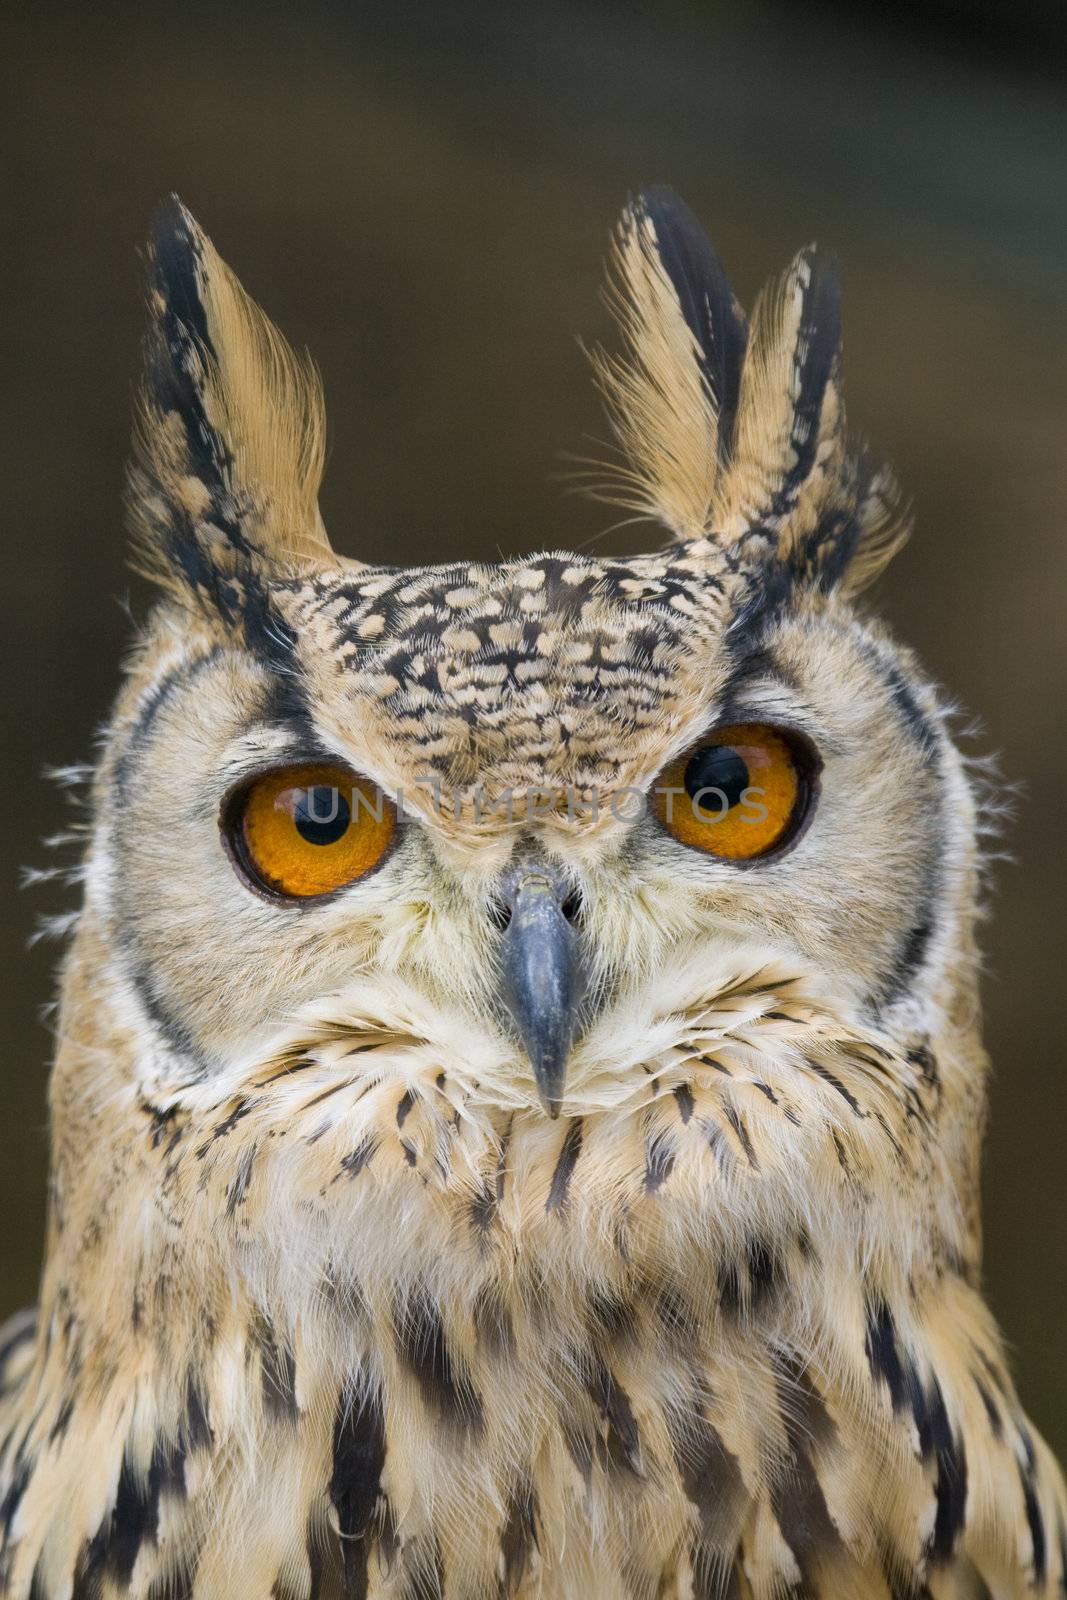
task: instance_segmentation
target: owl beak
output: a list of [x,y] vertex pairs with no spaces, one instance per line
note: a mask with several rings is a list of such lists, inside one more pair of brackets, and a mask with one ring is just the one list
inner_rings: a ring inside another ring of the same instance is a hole
[[559,1116],[568,1057],[570,1053],[581,986],[578,957],[579,936],[566,911],[569,890],[548,870],[528,866],[515,872],[504,900],[510,915],[502,940],[503,998],[532,1065],[541,1100],[551,1118]]

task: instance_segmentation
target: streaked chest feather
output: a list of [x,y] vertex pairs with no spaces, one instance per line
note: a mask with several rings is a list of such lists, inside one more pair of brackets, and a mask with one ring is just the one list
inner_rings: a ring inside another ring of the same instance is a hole
[[17,1382],[43,1396],[40,1408],[9,1442],[7,1592],[21,1595],[32,1574],[80,1573],[75,1594],[148,1593],[171,1572],[196,1596],[594,1596],[831,1596],[971,1593],[969,1570],[1058,1575],[1056,1479],[1017,1408],[990,1323],[968,1279],[961,1219],[937,1152],[943,1074],[959,1067],[918,1040],[909,1049],[832,1019],[810,981],[770,965],[717,980],[715,997],[653,1021],[620,1071],[618,1036],[594,1030],[575,1058],[565,1115],[550,1123],[490,1043],[416,1016],[408,996],[304,1019],[267,1059],[217,1081],[144,1084],[113,1111],[127,1132],[120,1184],[72,1190],[62,1227],[79,1231],[76,1272],[44,1354]]

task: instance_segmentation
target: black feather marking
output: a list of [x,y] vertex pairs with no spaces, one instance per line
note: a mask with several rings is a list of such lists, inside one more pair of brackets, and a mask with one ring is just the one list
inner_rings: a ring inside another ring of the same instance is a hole
[[691,1087],[687,1084],[679,1084],[674,1088],[673,1092],[678,1105],[680,1117],[683,1125],[687,1125],[693,1113],[695,1102]]
[[[906,993],[911,981],[924,962],[934,930],[932,917],[925,910],[903,936],[889,972],[877,993],[877,1000],[882,1005],[887,1005],[900,998]],[[933,900],[934,885],[930,885],[927,892],[928,899]]]
[[509,1355],[514,1347],[514,1330],[510,1310],[500,1290],[487,1284],[479,1292],[471,1309],[477,1338],[491,1353],[499,1357]]
[[903,1363],[907,1394],[907,1403],[915,1420],[920,1456],[925,1461],[929,1460],[935,1449],[935,1430],[939,1420],[938,1406],[943,1411],[943,1401],[939,1383],[934,1379],[929,1400],[924,1387],[917,1366],[913,1359],[907,1358]]
[[1003,1437],[1003,1421],[998,1407],[994,1398],[986,1384],[976,1373],[972,1373],[972,1379],[984,1407],[993,1437],[998,1440]]
[[73,1417],[77,1401],[76,1395],[71,1391],[65,1395],[56,1416],[49,1433],[49,1442],[53,1444],[65,1436]]
[[299,1415],[296,1393],[296,1367],[294,1353],[288,1342],[277,1338],[272,1328],[265,1322],[256,1323],[254,1334],[260,1353],[262,1390],[265,1411],[272,1420],[291,1423],[296,1421]]
[[151,736],[157,718],[161,712],[179,693],[184,691],[202,672],[215,664],[223,654],[221,647],[216,646],[204,654],[182,663],[164,674],[139,707],[137,718],[115,765],[115,789],[120,797],[124,797],[134,760]]
[[[319,1600],[322,1592],[323,1573],[326,1562],[326,1553],[323,1549],[314,1526],[309,1523],[306,1539],[306,1555],[309,1569],[310,1585],[307,1600]],[[387,1519],[389,1508],[386,1501],[383,1516],[385,1527],[383,1534],[383,1546],[390,1531],[390,1525]]]
[[119,933],[119,943],[130,959],[127,968],[149,1020],[176,1053],[198,1064],[198,1053],[195,1041],[190,1030],[173,1015],[161,996],[157,993],[153,970],[143,958],[139,956],[137,946],[127,928]]
[[180,335],[182,349],[190,338],[212,361],[217,361],[217,354],[211,339],[200,291],[198,273],[203,261],[199,241],[190,227],[188,214],[176,195],[172,195],[156,210],[151,227],[151,285],[161,297],[166,315],[171,320],[165,323],[168,333],[176,323],[175,339]]
[[607,1365],[596,1359],[586,1379],[588,1392],[596,1405],[607,1428],[607,1458],[612,1463],[625,1466],[632,1473],[640,1475],[641,1467],[639,1427],[628,1395]]
[[686,1495],[698,1511],[704,1541],[719,1549],[736,1536],[736,1521],[744,1503],[746,1491],[739,1464],[707,1417],[699,1397],[694,1394],[690,1407],[683,1413],[672,1409],[667,1416],[672,1448]]
[[724,1259],[719,1266],[717,1276],[717,1286],[720,1309],[726,1316],[739,1316],[743,1301],[740,1271],[737,1262],[731,1259]]
[[633,1336],[636,1329],[636,1315],[633,1303],[610,1289],[600,1288],[590,1292],[588,1306],[588,1321],[596,1336],[606,1340],[615,1345]]
[[807,1445],[828,1446],[837,1438],[837,1431],[828,1411],[824,1400],[802,1360],[795,1352],[780,1350],[772,1352],[773,1364],[779,1380],[779,1394],[788,1409],[790,1426]]
[[953,1435],[940,1383],[935,1376],[926,1401],[926,1428],[920,1435],[920,1446],[925,1457],[947,1455],[953,1449]]
[[154,1544],[158,1533],[160,1498],[168,1472],[167,1458],[158,1445],[147,1474],[136,1472],[125,1456],[121,1466],[114,1507],[86,1548],[81,1563],[81,1581],[86,1585],[108,1579],[122,1592],[129,1586],[138,1555],[146,1543]]
[[179,1497],[185,1494],[184,1469],[185,1452],[180,1442],[176,1446],[157,1438],[148,1472],[143,1474],[133,1471],[127,1457],[123,1458],[113,1509],[80,1551],[73,1583],[72,1600],[89,1600],[99,1594],[101,1585],[106,1578],[124,1593],[141,1550],[146,1543],[155,1545],[158,1536],[160,1503],[165,1495]]
[[233,1108],[211,1131],[210,1135],[195,1151],[198,1161],[204,1158],[214,1143],[229,1136],[242,1119],[246,1117],[255,1109],[257,1101],[244,1096],[239,1098]]
[[897,662],[872,649],[867,656],[882,675],[890,690],[896,710],[916,744],[926,765],[934,764],[939,753],[939,738],[935,725],[920,704],[914,689]]
[[724,1101],[722,1105],[723,1114],[737,1136],[749,1166],[754,1171],[760,1171],[760,1164],[750,1137],[744,1117],[731,1103]]
[[232,1218],[245,1199],[250,1185],[255,1161],[259,1147],[254,1143],[242,1154],[237,1171],[227,1190],[226,1212],[227,1218]]
[[342,1170],[352,1179],[358,1176],[368,1164],[373,1157],[378,1147],[378,1139],[372,1135],[365,1135],[351,1152],[343,1158],[340,1164]]
[[674,1168],[676,1160],[676,1152],[670,1134],[664,1131],[660,1131],[646,1142],[646,1168],[644,1180],[644,1193],[651,1195],[659,1191],[669,1178]]
[[36,1311],[19,1313],[5,1329],[5,1336],[0,1345],[0,1397],[5,1396],[21,1385],[21,1379],[15,1380],[10,1371],[15,1358],[24,1347],[35,1340],[37,1332]]
[[[158,338],[148,350],[147,377],[151,399],[161,413],[173,413],[180,417],[186,436],[190,467],[217,500],[224,494],[230,458],[224,441],[208,420],[203,401],[203,369],[218,366],[217,352],[211,338],[199,284],[203,261],[200,243],[180,202],[173,195],[157,212],[153,220],[150,247],[150,283],[158,302],[152,307],[158,322]],[[240,538],[240,530],[234,525],[223,530]]]
[[723,1173],[728,1174],[733,1170],[735,1158],[721,1126],[715,1122],[709,1121],[704,1124],[704,1129],[707,1145]]
[[766,1240],[757,1237],[750,1240],[746,1251],[750,1282],[750,1303],[753,1310],[762,1309],[778,1292],[782,1286],[782,1262],[780,1256]]
[[[203,512],[196,517],[161,484],[154,484],[166,506],[161,515],[135,482],[134,493],[159,542],[167,564],[196,598],[207,603],[227,626],[241,626],[247,646],[270,665],[282,665],[291,673],[296,666],[292,631],[271,600],[262,553],[245,529],[255,509],[248,492],[234,481],[233,457],[227,441],[208,419],[204,388],[218,370],[218,354],[211,337],[202,294],[203,248],[191,220],[175,196],[155,216],[149,250],[152,319],[145,347],[145,391],[149,407],[159,420],[177,417],[185,437],[187,473],[203,484],[209,498]],[[144,463],[151,476],[155,470],[150,461]]]
[[886,1383],[894,1412],[901,1411],[909,1395],[907,1381],[897,1345],[895,1323],[887,1303],[879,1298],[868,1304],[866,1323],[866,1353],[872,1375]]
[[856,516],[850,507],[841,507],[827,511],[808,535],[792,556],[793,572],[814,581],[824,595],[832,592],[848,567],[855,553],[860,531]]
[[806,1585],[811,1586],[821,1560],[843,1550],[842,1539],[829,1511],[811,1452],[811,1445],[824,1443],[833,1436],[833,1427],[810,1377],[793,1361],[784,1364],[785,1378],[779,1377],[779,1408],[792,1459],[786,1472],[772,1486],[771,1501],[783,1538],[793,1553]]
[[482,1418],[481,1401],[462,1362],[454,1357],[449,1347],[439,1308],[425,1291],[417,1291],[398,1303],[394,1310],[394,1324],[397,1350],[415,1377],[426,1405],[447,1421],[471,1432],[480,1429]]
[[4,1336],[0,1343],[0,1373],[2,1373],[14,1354],[24,1345],[33,1341],[36,1336],[37,1326],[36,1311],[20,1312],[4,1328]]
[[386,1451],[384,1411],[378,1395],[361,1393],[351,1384],[342,1389],[335,1419],[330,1497],[337,1514],[346,1600],[366,1600],[368,1585],[369,1536],[380,1496],[380,1486]]
[[914,1046],[908,1050],[906,1058],[909,1064],[919,1069],[926,1086],[936,1090],[940,1089],[941,1083],[940,1071],[937,1059],[926,1041]]
[[[194,1600],[194,1592],[196,1572],[189,1564],[185,1564],[155,1580],[147,1592],[147,1600]],[[313,1591],[307,1600],[318,1600]]]
[[508,1156],[514,1118],[510,1116],[501,1138],[497,1161],[495,1180],[495,1191],[496,1203],[498,1208],[503,1204],[506,1188]]
[[32,1462],[21,1456],[21,1451],[17,1456],[3,1497],[0,1501],[0,1530],[3,1534],[5,1542],[9,1538],[13,1523],[32,1477]]
[[1025,1422],[1020,1416],[1016,1420],[1018,1435],[1024,1451],[1026,1471],[1032,1476],[1036,1469],[1036,1454],[1031,1433]]
[[941,1562],[949,1560],[953,1554],[957,1541],[965,1526],[967,1489],[967,1463],[963,1440],[951,1437],[937,1453],[937,1475],[935,1489],[935,1523],[930,1543],[930,1556],[932,1561]]
[[1020,1466],[1020,1474],[1026,1519],[1032,1542],[1033,1578],[1034,1588],[1043,1588],[1047,1573],[1047,1537],[1033,1479],[1030,1473]]
[[653,226],[659,257],[676,293],[682,313],[698,347],[702,379],[718,410],[718,453],[721,463],[727,463],[733,446],[743,362],[748,338],[747,322],[731,288],[719,258],[692,212],[669,188],[655,186],[641,192],[633,206],[636,217],[646,216]]
[[501,1558],[502,1568],[498,1600],[513,1600],[523,1579],[531,1552],[537,1545],[537,1499],[531,1484],[524,1480],[514,1486],[509,1496],[505,1523],[501,1537]]
[[857,1101],[836,1075],[813,1058],[806,1058],[806,1064],[811,1071],[843,1098],[848,1106],[856,1116],[862,1118],[866,1115]]
[[846,1176],[851,1176],[851,1165],[844,1145],[836,1129],[831,1129],[831,1134],[839,1164]]
[[839,358],[841,334],[840,307],[840,284],[835,260],[811,247],[800,254],[798,271],[808,279],[801,287],[801,309],[793,351],[795,390],[789,445],[791,457],[768,506],[760,508],[759,521],[773,528],[790,514],[814,465],[818,446],[821,415],[825,394]]
[[573,1173],[581,1152],[583,1139],[583,1123],[581,1117],[572,1121],[563,1142],[551,1182],[545,1208],[547,1212],[561,1212],[566,1205]]
[[185,1411],[180,1430],[181,1441],[185,1449],[190,1452],[211,1446],[214,1437],[210,1424],[207,1403],[203,1395],[198,1378],[191,1367],[187,1375]]
[[483,1179],[480,1187],[469,1202],[469,1214],[475,1235],[479,1241],[483,1241],[497,1219],[498,1206],[494,1189]]

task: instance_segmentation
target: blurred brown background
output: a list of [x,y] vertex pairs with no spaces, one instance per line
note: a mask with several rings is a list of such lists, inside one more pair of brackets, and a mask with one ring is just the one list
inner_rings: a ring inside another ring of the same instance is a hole
[[[1067,1389],[1062,1336],[1067,1237],[1062,1158],[1067,1100],[1063,1037],[1067,733],[1064,729],[1067,139],[1062,8],[966,0],[898,9],[892,22],[866,7],[677,4],[607,9],[592,6],[226,5],[209,8],[6,8],[0,27],[4,373],[0,401],[6,600],[3,609],[2,1045],[0,1049],[0,1316],[34,1296],[44,1208],[47,1033],[37,1014],[51,991],[52,948],[24,949],[37,914],[62,908],[62,894],[15,892],[20,865],[44,859],[37,840],[65,822],[63,798],[39,779],[43,763],[87,757],[114,690],[128,630],[120,495],[141,323],[138,247],[157,201],[177,189],[290,338],[313,349],[324,370],[334,441],[323,510],[337,546],[373,560],[414,561],[586,543],[613,520],[610,512],[561,495],[559,455],[605,433],[574,335],[606,332],[597,292],[608,227],[627,191],[645,181],[670,181],[703,217],[744,301],[811,236],[840,253],[845,287],[847,390],[852,423],[895,461],[917,507],[918,535],[882,586],[878,603],[984,728],[974,748],[1000,751],[1006,777],[1026,783],[989,926],[988,1039],[996,1067],[986,1178],[989,1293],[1017,1353],[1023,1395],[1061,1454],[1067,1455]],[[625,529],[600,547],[635,549],[641,530]]]

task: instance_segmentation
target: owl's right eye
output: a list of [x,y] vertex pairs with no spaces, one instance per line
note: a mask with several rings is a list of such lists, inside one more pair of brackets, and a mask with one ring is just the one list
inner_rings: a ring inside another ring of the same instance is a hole
[[230,855],[242,876],[259,890],[279,899],[308,900],[329,896],[370,873],[384,859],[396,834],[397,818],[394,804],[368,780],[337,764],[307,764],[276,769],[257,778],[223,807],[222,830]]
[[746,723],[714,728],[697,747],[681,755],[664,771],[653,792],[655,808],[665,828],[680,842],[738,866],[775,857],[798,837],[810,814],[821,763],[813,747],[792,730],[761,724]]

